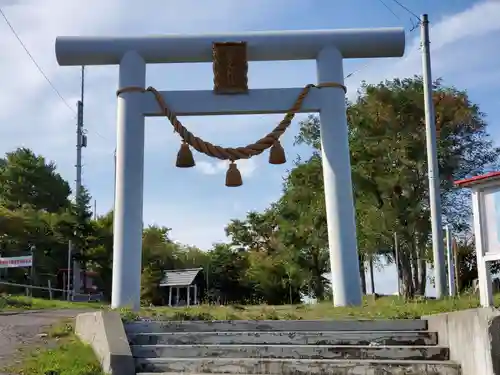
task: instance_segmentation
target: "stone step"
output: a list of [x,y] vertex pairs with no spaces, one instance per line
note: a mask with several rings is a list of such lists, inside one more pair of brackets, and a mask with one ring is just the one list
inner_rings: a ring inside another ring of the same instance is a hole
[[382,331],[366,332],[360,331],[314,332],[289,332],[284,331],[280,332],[178,332],[156,333],[137,333],[128,335],[131,345],[171,345],[194,344],[220,344],[225,345],[229,344],[240,345],[249,344],[292,345],[371,345],[375,344],[382,345],[437,345],[438,341],[436,332],[420,331]]
[[188,359],[170,358],[137,358],[136,363],[136,371],[142,375],[162,373],[217,374],[246,374],[250,375],[259,374],[288,375],[324,374],[335,375],[372,375],[376,374],[393,375],[460,375],[460,366],[452,362],[426,361],[399,361],[377,360],[330,360],[264,359],[232,358],[225,359],[221,358],[192,358]]
[[445,361],[449,359],[449,349],[437,346],[364,346],[292,345],[283,346],[279,345],[131,345],[132,354],[137,358],[234,358],[262,358],[305,359],[347,359],[352,360],[365,359],[388,360],[424,360]]
[[418,331],[423,331],[427,330],[427,320],[414,320],[327,320],[323,321],[289,320],[235,321],[138,321],[125,324],[126,333],[178,332],[218,332],[241,331],[310,331]]

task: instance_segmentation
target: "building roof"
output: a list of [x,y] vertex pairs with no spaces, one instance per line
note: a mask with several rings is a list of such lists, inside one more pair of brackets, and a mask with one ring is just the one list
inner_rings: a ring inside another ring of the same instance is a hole
[[191,268],[193,269],[172,270],[168,270],[164,272],[164,278],[160,281],[160,286],[187,286],[191,285],[198,274],[203,268]]
[[497,180],[500,180],[500,171],[496,171],[498,172],[492,172],[482,175],[469,178],[460,180],[455,182],[455,185],[461,187],[470,187],[476,185],[478,185]]

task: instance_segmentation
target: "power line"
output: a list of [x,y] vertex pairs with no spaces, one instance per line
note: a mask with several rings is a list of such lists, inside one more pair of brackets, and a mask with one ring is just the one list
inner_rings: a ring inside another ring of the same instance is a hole
[[[65,105],[73,114],[77,115],[77,113],[73,107],[69,104],[45,73],[27,47],[24,43],[15,29],[2,9],[0,7],[0,13],[3,18],[11,31],[33,63],[37,69],[47,82],[56,94]],[[101,138],[107,141],[107,139],[98,132],[94,130],[92,132]]]
[[[396,0],[391,0],[393,1],[399,6],[411,15],[417,18],[418,22],[413,24],[411,28],[408,32],[408,35],[417,29],[418,29],[421,24],[421,21],[419,16],[401,3],[400,1]],[[348,79],[353,77],[352,76],[358,73],[366,68],[371,65],[370,61],[363,66],[362,67],[355,70],[354,70],[345,76],[344,79]],[[400,21],[401,21],[401,17],[399,17],[387,3],[383,0],[378,0],[390,13]]]
[[420,17],[414,12],[404,5],[398,0],[391,0],[393,1],[403,9],[411,15],[420,21]]
[[388,5],[384,0],[378,0],[385,8],[399,20],[401,21],[401,19]]
[[76,115],[76,111],[70,106],[66,100],[55,86],[51,81],[37,62],[24,43],[10,22],[6,15],[0,7],[0,13],[13,34],[16,38],[31,60],[38,70],[49,84],[53,90],[67,107]]

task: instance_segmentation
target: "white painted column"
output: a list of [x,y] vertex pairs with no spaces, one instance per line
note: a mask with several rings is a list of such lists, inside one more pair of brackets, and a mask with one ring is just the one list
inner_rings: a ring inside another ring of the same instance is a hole
[[168,306],[172,306],[172,287],[170,286],[168,286],[169,290],[168,302]]
[[[345,93],[341,88],[320,88],[320,111],[322,156],[326,211],[328,230],[332,284],[335,306],[361,305],[362,301],[357,245],[355,217],[351,173],[345,100]],[[317,65],[318,83],[329,82],[344,83],[343,76],[343,57],[335,47],[326,47],[319,54],[317,58]]]
[[480,191],[474,189],[471,196],[472,200],[473,220],[475,242],[478,274],[478,282],[480,301],[481,307],[489,307],[493,305],[492,281],[490,269],[490,265],[484,259],[485,250],[484,249],[484,234],[482,227],[482,219],[483,210]]
[[194,284],[194,305],[198,305],[198,293],[197,284]]
[[190,293],[191,287],[189,284],[187,287],[187,302],[186,300],[187,306],[190,306]]
[[[142,245],[143,187],[144,153],[144,117],[142,113],[140,93],[122,93],[118,99],[117,108],[116,177],[114,223],[112,297],[111,308],[129,307],[135,310],[140,308],[141,257]],[[120,62],[119,79],[119,87],[134,86],[145,87],[146,67],[144,59],[133,50],[125,54]]]

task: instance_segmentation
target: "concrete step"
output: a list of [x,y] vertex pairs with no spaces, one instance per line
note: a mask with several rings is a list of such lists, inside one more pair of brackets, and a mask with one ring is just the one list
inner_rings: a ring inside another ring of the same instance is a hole
[[444,361],[449,360],[449,352],[448,348],[436,346],[363,346],[291,345],[167,345],[131,345],[132,354],[137,358],[234,358],[262,358],[305,359],[348,359],[352,360],[365,359],[388,360],[427,360]]
[[128,335],[131,345],[152,345],[213,344],[220,344],[224,345],[231,344],[237,345],[252,344],[286,345],[290,344],[297,345],[371,345],[375,344],[382,345],[437,345],[438,341],[436,332],[420,331],[377,331],[371,332],[355,331],[319,332],[289,332],[284,331],[280,332],[177,332],[155,333],[137,333]]
[[373,321],[367,320],[338,320],[322,321],[290,320],[286,321],[282,320],[264,320],[260,321],[138,321],[125,324],[126,333],[179,332],[218,332],[241,331],[296,331],[396,331],[423,331],[427,330],[427,320],[377,320]]
[[366,360],[330,360],[264,359],[232,358],[225,359],[221,358],[192,358],[188,359],[170,358],[137,358],[136,363],[136,370],[143,375],[150,373],[156,374],[162,373],[217,374],[240,374],[309,375],[315,374],[344,375],[373,375],[377,374],[392,375],[460,375],[459,365],[451,362],[427,361],[414,362],[410,361]]

